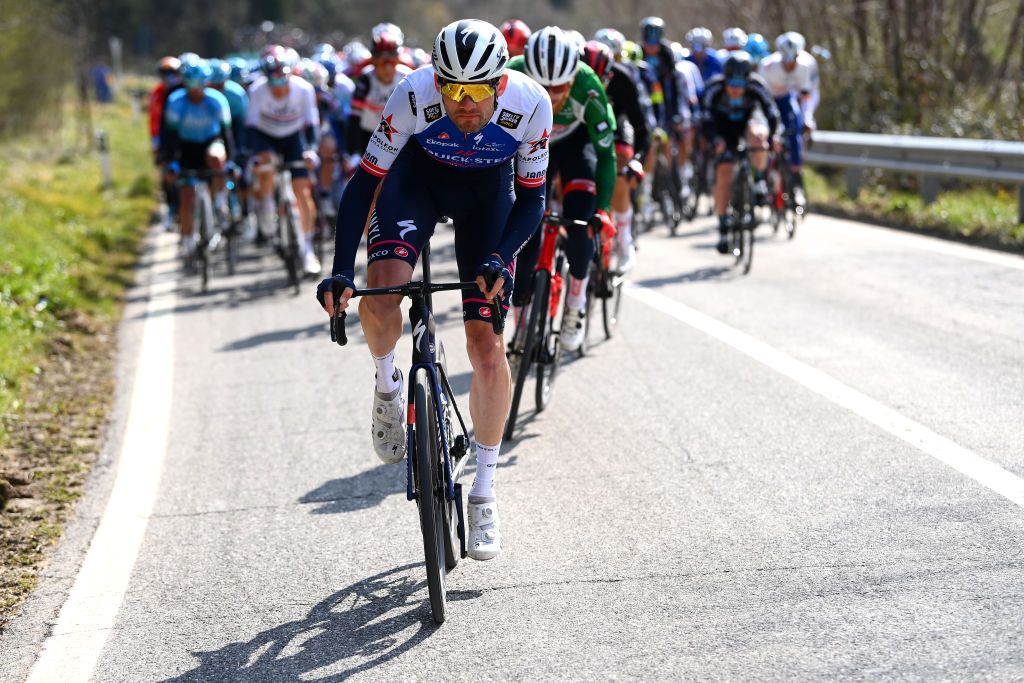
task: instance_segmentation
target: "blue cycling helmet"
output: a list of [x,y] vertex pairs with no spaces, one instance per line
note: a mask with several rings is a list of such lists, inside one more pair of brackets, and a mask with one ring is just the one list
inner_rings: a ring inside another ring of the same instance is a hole
[[223,85],[226,81],[230,79],[231,73],[231,66],[226,62],[219,59],[210,59],[207,63],[209,73],[207,82],[212,85]]
[[190,89],[201,88],[205,85],[209,76],[209,71],[206,61],[199,59],[190,59],[182,64],[181,71],[182,80],[186,88]]
[[232,57],[227,60],[230,70],[230,78],[237,83],[242,84],[249,69],[248,63],[246,59],[239,57]]
[[645,45],[655,45],[659,44],[664,35],[664,22],[660,17],[652,16],[643,18],[640,23],[642,43]]
[[771,53],[770,47],[767,41],[761,33],[753,33],[748,35],[745,49],[750,55],[755,64],[759,63]]

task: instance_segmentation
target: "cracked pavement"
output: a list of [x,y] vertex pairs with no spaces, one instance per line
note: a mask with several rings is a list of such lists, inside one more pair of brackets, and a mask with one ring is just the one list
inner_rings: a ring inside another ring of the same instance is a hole
[[[188,280],[182,281],[176,315],[174,410],[160,493],[123,603],[92,679],[98,681],[674,680],[1024,679],[1024,509],[739,352],[632,298],[625,298],[619,335],[563,369],[549,410],[534,416],[530,384],[517,440],[504,445],[496,481],[505,547],[498,561],[463,561],[449,578],[449,622],[437,629],[429,619],[416,506],[405,499],[405,467],[380,465],[369,443],[372,366],[356,324],[345,349],[332,345],[308,284],[298,299],[286,292],[279,263],[249,250],[234,279],[218,272],[206,297]],[[738,328],[1022,476],[1024,467],[1024,271],[926,249],[929,240],[813,216],[790,243],[761,231],[751,276],[736,276],[713,250],[712,222],[703,219],[677,239],[660,230],[642,237],[634,281]],[[105,474],[96,481],[38,596],[0,644],[0,679],[22,680],[73,574],[103,501]],[[464,408],[470,379],[455,296],[436,297],[452,380]],[[452,262],[435,260],[435,280],[453,275]],[[437,228],[438,253],[446,253],[452,232]],[[404,337],[396,354],[404,369],[411,349]]]

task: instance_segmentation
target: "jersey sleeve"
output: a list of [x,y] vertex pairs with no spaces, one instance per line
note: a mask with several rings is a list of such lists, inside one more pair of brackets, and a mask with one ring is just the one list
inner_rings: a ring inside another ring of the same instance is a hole
[[316,90],[311,87],[306,90],[306,108],[305,125],[319,130],[320,121]]
[[379,178],[384,176],[401,150],[415,131],[416,119],[409,106],[409,93],[413,87],[407,78],[397,86],[387,101],[379,123],[371,137],[360,163],[361,168]]
[[584,113],[584,120],[597,157],[597,166],[595,172],[597,187],[597,205],[599,209],[609,210],[617,174],[614,147],[614,139],[616,128],[616,120],[603,89],[595,78],[595,87],[589,88]]
[[516,183],[525,187],[542,187],[545,183],[549,157],[548,139],[551,131],[553,118],[550,100],[546,97],[540,97],[527,125],[526,131],[517,151],[516,176]]

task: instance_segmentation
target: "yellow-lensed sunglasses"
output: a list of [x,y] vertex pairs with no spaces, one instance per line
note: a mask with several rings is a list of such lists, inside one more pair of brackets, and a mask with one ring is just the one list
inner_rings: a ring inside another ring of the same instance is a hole
[[493,85],[485,83],[460,83],[448,82],[441,86],[441,93],[447,97],[459,103],[468,96],[475,102],[479,103],[495,95],[497,91]]

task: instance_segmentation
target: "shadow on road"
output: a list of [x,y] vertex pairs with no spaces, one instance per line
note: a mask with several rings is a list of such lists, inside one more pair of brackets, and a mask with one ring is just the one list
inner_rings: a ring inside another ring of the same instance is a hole
[[639,285],[649,287],[657,287],[663,285],[687,282],[697,282],[717,279],[721,279],[732,271],[732,268],[719,266],[717,267],[703,268],[687,273],[682,273],[678,275],[647,279],[635,282]]
[[329,480],[300,498],[299,503],[316,505],[311,514],[332,514],[352,512],[377,506],[388,496],[396,494],[404,494],[406,490],[406,467],[404,459],[401,464],[393,465],[382,464],[371,469],[352,476]]
[[[425,579],[421,563],[411,563],[362,580],[332,595],[315,606],[305,618],[289,622],[262,632],[247,642],[233,643],[215,651],[193,653],[201,662],[196,668],[164,683],[193,683],[217,681],[316,681],[327,682],[342,681],[356,674],[370,670],[420,645],[435,632],[426,598]],[[449,591],[448,601],[471,599],[480,596],[478,591]]]

